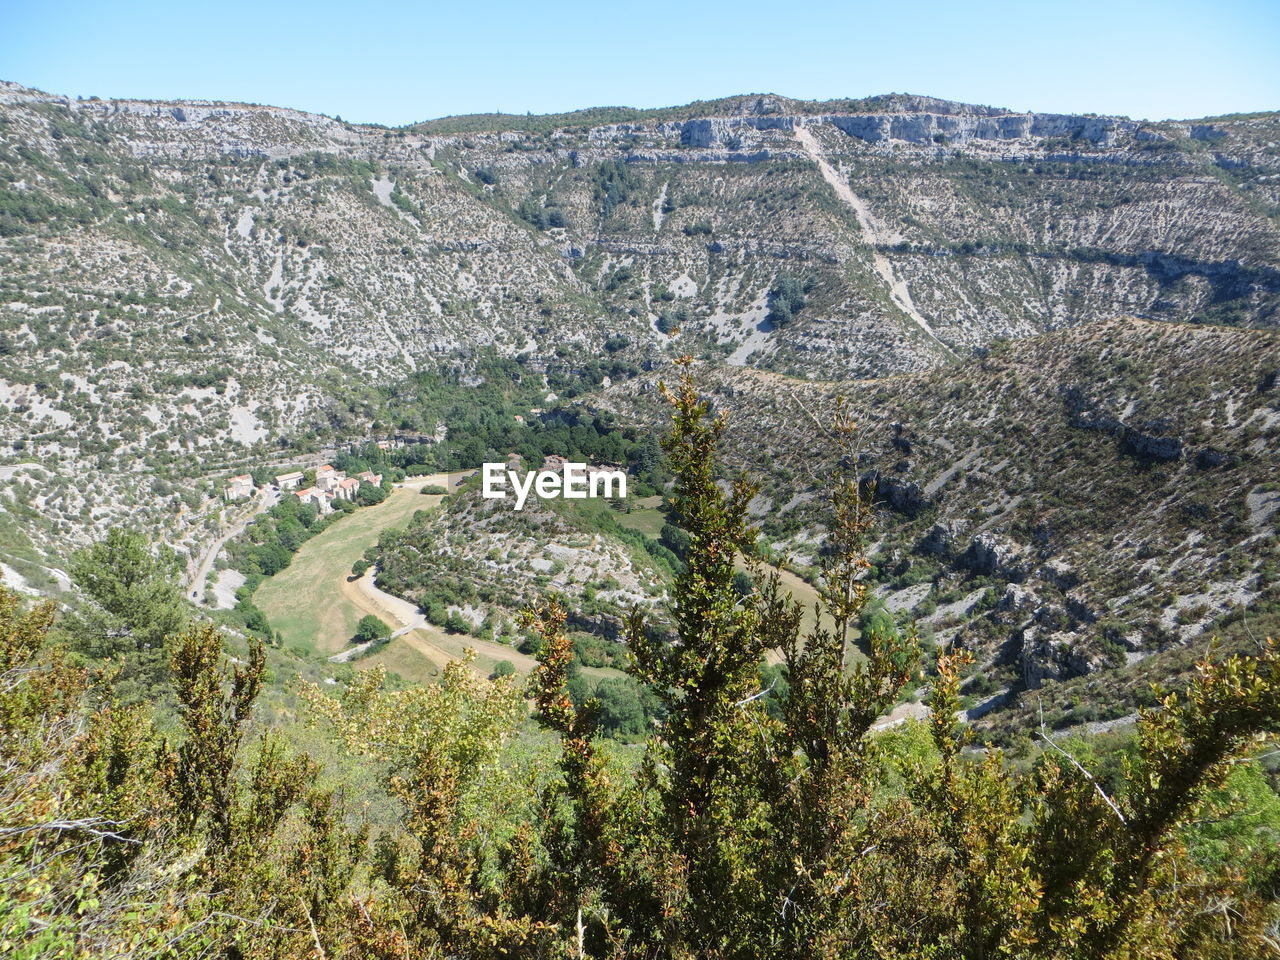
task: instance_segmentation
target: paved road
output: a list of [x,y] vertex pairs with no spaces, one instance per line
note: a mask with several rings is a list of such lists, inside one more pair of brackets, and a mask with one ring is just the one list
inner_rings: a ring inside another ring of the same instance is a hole
[[191,591],[192,599],[203,605],[208,577],[218,556],[227,543],[242,532],[250,522],[280,501],[280,492],[273,487],[267,487],[262,490],[252,511],[235,522],[216,540],[209,545],[201,555],[194,574],[188,581],[187,589]]

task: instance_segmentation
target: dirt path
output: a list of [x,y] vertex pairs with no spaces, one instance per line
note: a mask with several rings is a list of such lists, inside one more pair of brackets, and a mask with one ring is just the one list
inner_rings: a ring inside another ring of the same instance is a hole
[[346,646],[362,613],[339,590],[366,548],[376,543],[383,530],[407,525],[416,511],[438,506],[441,496],[420,494],[423,486],[453,484],[446,474],[418,477],[397,486],[382,504],[361,508],[305,542],[285,569],[264,581],[255,594],[255,603],[263,609],[285,641],[330,656]]
[[[470,648],[489,660],[509,660],[521,674],[528,674],[537,665],[534,659],[504,644],[469,636],[453,636],[428,621],[415,604],[381,590],[374,581],[376,568],[372,568],[358,579],[343,578],[339,589],[345,598],[363,612],[375,615],[393,627],[392,642],[404,642],[412,646],[440,668],[459,657],[462,649]],[[351,656],[345,651],[329,659],[336,661]]]
[[[436,647],[424,636],[417,636],[418,629],[426,626],[425,617],[412,604],[379,590],[373,583],[376,568],[372,568],[362,577],[357,579],[343,578],[339,587],[341,595],[362,613],[375,615],[393,627],[392,640],[406,643],[422,654],[439,670],[443,669],[452,658]],[[362,652],[368,645],[349,648],[329,658],[332,662],[346,662]]]
[[913,719],[924,720],[930,716],[930,710],[928,706],[919,702],[904,702],[898,704],[888,713],[873,723],[871,729],[877,731],[894,727]]
[[804,126],[796,126],[794,133],[801,146],[817,164],[822,175],[839,197],[854,213],[866,240],[872,249],[874,269],[888,289],[892,300],[920,329],[948,355],[953,353],[936,335],[928,322],[915,306],[906,283],[897,278],[889,261],[876,249],[886,238],[866,204],[853,192],[846,179],[839,174],[826,159],[811,131]]
[[667,196],[668,187],[668,183],[664,182],[659,195],[654,201],[652,209],[653,228],[655,234],[660,232],[665,217],[663,211]]

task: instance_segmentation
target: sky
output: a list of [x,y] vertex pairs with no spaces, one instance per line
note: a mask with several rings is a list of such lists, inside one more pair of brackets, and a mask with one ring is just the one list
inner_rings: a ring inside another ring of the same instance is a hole
[[512,2],[504,0],[355,3],[332,0],[217,0],[211,4],[179,0],[0,0],[0,78],[69,96],[243,101],[298,108],[356,121],[399,125],[445,115],[480,112],[549,113],[594,106],[667,106],[742,93],[773,93],[800,99],[828,99],[900,92],[1041,112],[1114,114],[1154,120],[1280,109],[1280,0],[1078,0],[855,2],[792,0],[726,2]]

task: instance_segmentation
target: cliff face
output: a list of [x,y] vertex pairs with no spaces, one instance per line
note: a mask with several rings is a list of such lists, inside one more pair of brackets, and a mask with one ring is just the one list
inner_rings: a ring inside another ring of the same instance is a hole
[[[352,389],[443,362],[462,363],[480,347],[540,359],[602,356],[609,340],[626,360],[647,366],[679,353],[807,377],[876,377],[933,368],[996,341],[1123,315],[1274,327],[1280,298],[1280,122],[1274,114],[1155,125],[1114,118],[1021,114],[906,95],[816,104],[758,95],[658,111],[599,110],[558,118],[452,118],[392,131],[291,110],[242,104],[72,100],[0,83],[0,456],[40,458],[65,468],[60,499],[68,519],[92,510],[80,472],[109,487],[141,460],[223,462],[275,437],[366,428],[368,418]],[[777,292],[787,284],[804,293],[778,312]]]
[[[780,116],[737,118],[707,118],[687,121],[679,125],[662,124],[656,129],[666,137],[678,132],[681,145],[707,149],[724,148],[732,142],[760,131],[779,130],[792,131],[798,123],[813,126],[828,124],[868,144],[879,144],[897,141],[907,144],[932,146],[945,140],[948,144],[961,145],[974,141],[1021,141],[1068,137],[1102,147],[1114,146],[1139,131],[1141,124],[1125,119],[1046,114],[988,114],[921,111],[912,113],[849,115],[822,115],[815,117]],[[1202,139],[1209,139],[1211,127],[1197,127]]]

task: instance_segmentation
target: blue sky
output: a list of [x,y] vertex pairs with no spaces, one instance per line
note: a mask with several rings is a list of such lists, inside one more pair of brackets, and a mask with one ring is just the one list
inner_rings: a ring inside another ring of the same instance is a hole
[[553,4],[499,0],[360,4],[321,0],[310,2],[88,2],[84,0],[0,0],[0,77],[70,96],[225,99],[296,107],[365,122],[401,124],[448,114],[479,112],[551,112],[598,105],[662,106],[740,93],[769,92],[812,100],[906,91],[1024,110],[1120,114],[1152,119],[1280,109],[1280,0],[1003,2],[918,0],[914,3],[808,2],[561,2]]

